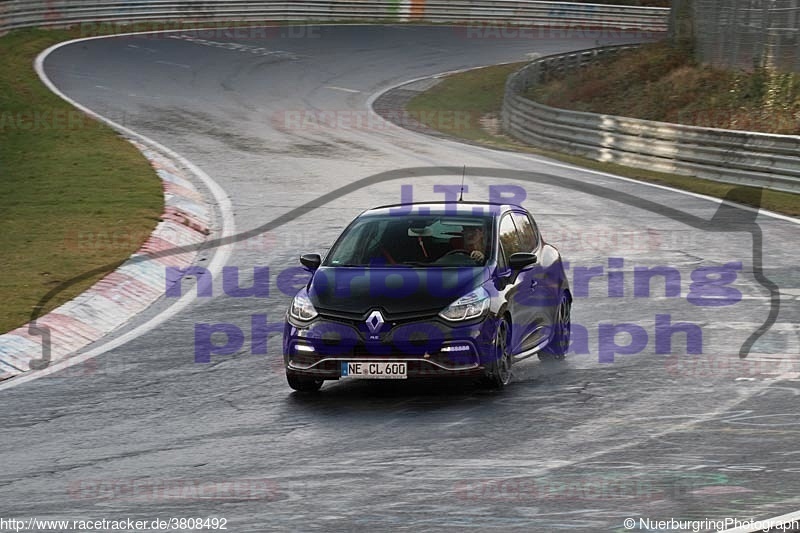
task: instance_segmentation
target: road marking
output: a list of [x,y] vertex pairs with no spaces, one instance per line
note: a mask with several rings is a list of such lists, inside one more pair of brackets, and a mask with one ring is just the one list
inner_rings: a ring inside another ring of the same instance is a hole
[[297,60],[301,57],[291,52],[280,50],[270,50],[260,47],[229,42],[214,41],[185,35],[172,35],[167,38],[186,41],[195,44],[227,50],[246,53],[250,53],[265,57],[275,57],[280,59]]
[[132,44],[128,44],[128,48],[135,49],[140,49],[145,51],[149,53],[158,53],[158,50],[146,47],[144,47]]
[[177,67],[186,69],[190,69],[192,68],[190,65],[177,63],[166,61],[158,60],[160,61],[155,61],[155,63],[164,65]]
[[361,93],[361,91],[342,87],[334,86],[326,86],[323,88],[334,90],[346,92],[351,93]]

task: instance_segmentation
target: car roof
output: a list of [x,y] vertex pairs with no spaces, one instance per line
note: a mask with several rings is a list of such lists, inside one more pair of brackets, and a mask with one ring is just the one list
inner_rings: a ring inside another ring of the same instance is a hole
[[[420,210],[426,209],[431,214],[466,215],[473,215],[476,211],[479,213],[484,213],[496,216],[512,209],[517,209],[527,212],[525,208],[513,204],[494,202],[466,201],[457,202],[447,201],[437,201],[433,202],[421,202],[399,203],[374,207],[363,212],[359,216],[383,215],[397,213],[397,208],[412,209],[409,213],[404,212],[401,214],[418,214]],[[453,207],[457,209],[453,213]],[[476,208],[480,208],[479,212]]]

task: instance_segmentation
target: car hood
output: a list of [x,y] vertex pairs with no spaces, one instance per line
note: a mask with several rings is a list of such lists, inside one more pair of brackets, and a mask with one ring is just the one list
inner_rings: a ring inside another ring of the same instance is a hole
[[317,310],[348,314],[364,314],[375,308],[383,309],[388,315],[408,315],[430,313],[437,313],[455,300],[487,281],[491,275],[488,267],[431,268],[409,268],[391,267],[387,268],[331,267],[322,267],[315,272],[308,289],[309,298]]

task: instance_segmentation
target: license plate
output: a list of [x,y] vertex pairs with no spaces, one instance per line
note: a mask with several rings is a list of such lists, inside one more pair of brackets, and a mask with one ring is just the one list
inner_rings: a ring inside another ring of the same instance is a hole
[[348,377],[368,379],[407,379],[407,362],[342,362],[341,371],[341,377]]

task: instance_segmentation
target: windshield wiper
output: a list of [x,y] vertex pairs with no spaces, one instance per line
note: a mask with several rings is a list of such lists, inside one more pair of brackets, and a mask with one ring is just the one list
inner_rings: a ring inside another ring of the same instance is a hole
[[404,261],[403,260],[402,265],[415,266],[421,266],[425,267],[434,266],[438,266],[431,263],[424,262],[418,261]]

